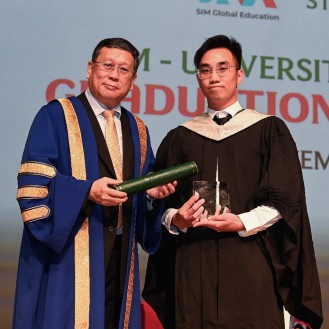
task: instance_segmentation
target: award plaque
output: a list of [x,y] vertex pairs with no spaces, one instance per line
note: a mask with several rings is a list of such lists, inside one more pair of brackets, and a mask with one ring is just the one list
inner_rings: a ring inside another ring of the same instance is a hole
[[174,166],[166,169],[151,173],[141,177],[126,181],[117,185],[111,186],[119,191],[126,192],[127,194],[131,194],[142,191],[172,182],[179,179],[195,174],[198,170],[196,163],[193,161]]
[[200,199],[205,199],[205,203],[203,205],[205,209],[208,213],[208,216],[214,215],[217,207],[221,204],[221,214],[225,207],[230,208],[230,204],[229,191],[228,185],[226,182],[206,181],[193,181],[193,193],[198,192],[200,196]]

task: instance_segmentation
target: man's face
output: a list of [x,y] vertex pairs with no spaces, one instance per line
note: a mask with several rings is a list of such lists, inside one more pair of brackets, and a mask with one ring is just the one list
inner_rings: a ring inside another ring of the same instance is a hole
[[[117,106],[133,87],[134,82],[137,76],[134,73],[134,57],[127,51],[115,48],[108,48],[104,47],[101,50],[95,62],[90,61],[88,64],[88,73],[87,75],[89,88],[94,97],[100,102],[110,108]],[[110,73],[109,68],[113,69]]]
[[[209,78],[205,79],[201,79],[197,76],[198,83],[204,95],[207,99],[209,108],[216,110],[222,110],[234,103],[237,99],[237,85],[243,81],[244,73],[242,69],[238,70],[236,66],[238,66],[231,52],[225,48],[216,48],[206,52],[201,59],[199,67],[200,70],[210,70]],[[220,76],[222,67],[229,67],[225,73],[224,76]],[[215,71],[218,70],[219,74]]]

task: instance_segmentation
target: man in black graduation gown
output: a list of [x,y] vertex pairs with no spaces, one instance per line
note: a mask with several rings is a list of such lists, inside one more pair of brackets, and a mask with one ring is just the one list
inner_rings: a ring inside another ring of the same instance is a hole
[[[162,219],[164,225],[161,246],[157,253],[149,258],[143,297],[154,309],[166,329],[210,329],[221,328],[225,329],[254,328],[269,329],[284,328],[283,307],[287,309],[290,314],[310,324],[313,329],[320,328],[322,321],[321,293],[306,205],[302,174],[295,143],[287,127],[281,119],[242,108],[237,98],[237,86],[243,81],[244,73],[241,68],[242,48],[236,40],[223,35],[208,38],[195,54],[194,60],[199,85],[208,102],[208,112],[183,124],[169,132],[158,149],[157,158],[158,170],[189,161],[196,161],[199,173],[180,182],[175,193],[168,198],[166,211]],[[197,180],[228,182],[230,193],[230,208],[220,212],[220,207],[213,216],[204,217],[204,200],[192,193],[193,183]]]

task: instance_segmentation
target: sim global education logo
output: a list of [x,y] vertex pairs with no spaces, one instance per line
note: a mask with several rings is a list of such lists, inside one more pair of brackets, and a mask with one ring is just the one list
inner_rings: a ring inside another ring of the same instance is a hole
[[[280,18],[275,11],[278,7],[277,8],[276,0],[198,0],[199,4],[205,4],[212,5],[211,10],[208,5],[207,8],[196,8],[196,14],[205,16],[205,15],[221,17],[232,18],[249,19],[266,20],[275,21],[279,21]],[[242,10],[232,10],[232,8],[237,6]],[[256,8],[261,11],[260,13],[256,12]]]
[[[203,3],[207,3],[214,2],[218,4],[227,5],[231,2],[228,0],[219,0],[215,1],[211,0],[199,0],[199,2]],[[256,0],[239,0],[239,2],[241,5],[242,6],[246,6],[251,7],[255,4]],[[262,0],[262,1],[267,8],[277,8],[276,4],[274,0]]]

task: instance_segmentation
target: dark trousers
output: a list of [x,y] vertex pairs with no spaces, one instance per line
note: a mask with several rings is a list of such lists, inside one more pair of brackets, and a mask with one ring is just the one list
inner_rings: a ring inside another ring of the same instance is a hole
[[122,236],[117,234],[111,255],[110,262],[105,274],[105,293],[106,291],[105,300],[105,329],[114,329],[118,328],[122,299],[120,288],[120,278],[121,258],[121,254]]

